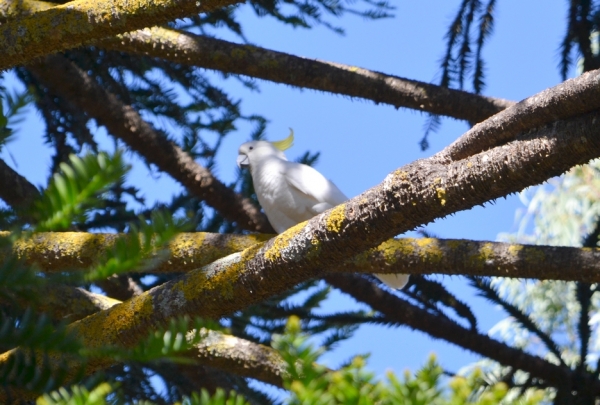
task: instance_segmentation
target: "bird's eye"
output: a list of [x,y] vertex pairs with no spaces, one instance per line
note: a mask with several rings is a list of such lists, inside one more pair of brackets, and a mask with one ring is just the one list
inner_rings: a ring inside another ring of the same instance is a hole
[[253,146],[251,146],[250,145],[249,150],[253,150]]

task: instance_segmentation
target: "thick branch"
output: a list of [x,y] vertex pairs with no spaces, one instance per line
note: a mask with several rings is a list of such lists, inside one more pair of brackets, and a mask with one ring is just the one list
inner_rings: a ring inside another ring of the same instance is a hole
[[[12,252],[1,252],[0,263],[4,262],[9,254],[14,254],[28,265],[34,265],[42,271],[49,273],[88,268],[101,261],[108,255],[118,239],[124,234],[106,234],[75,232],[34,233],[30,238],[18,241],[14,244]],[[273,235],[246,235],[199,233],[182,233],[176,236],[168,245],[168,256],[150,271],[154,273],[179,273],[189,271],[206,265],[218,259],[268,240]],[[9,232],[0,232],[0,236],[8,236]]]
[[439,156],[444,159],[459,160],[499,145],[512,141],[520,133],[563,119],[594,111],[600,108],[600,70],[595,70],[584,74],[576,78],[568,80],[558,85],[519,102],[487,120],[476,125],[441,152]]
[[52,284],[45,288],[41,289],[33,302],[29,301],[23,304],[34,305],[37,312],[43,312],[48,314],[52,319],[72,322],[86,317],[90,315],[107,309],[122,302],[106,296],[89,292],[81,288]]
[[86,73],[62,56],[55,55],[45,58],[44,62],[27,66],[39,81],[53,93],[83,110],[100,124],[105,126],[111,134],[124,142],[133,150],[139,153],[149,163],[153,163],[161,170],[167,173],[187,188],[189,192],[202,199],[228,219],[235,222],[243,229],[272,232],[272,229],[266,218],[250,200],[242,197],[215,178],[210,171],[197,163],[175,143],[158,133],[130,106],[124,104],[115,96],[93,81]]
[[155,27],[125,34],[113,39],[104,40],[96,44],[101,47],[125,52],[142,54],[175,62],[259,78],[279,83],[368,99],[378,103],[386,103],[397,108],[404,107],[452,117],[478,123],[515,103],[507,100],[491,98],[389,75],[356,67],[329,62],[308,59],[249,45],[241,45],[225,41],[166,28]]
[[278,352],[272,348],[230,335],[214,331],[209,331],[207,337],[197,345],[191,355],[198,359],[199,363],[245,377],[253,378],[279,387],[283,386],[282,376],[287,373],[286,369],[287,365]]
[[122,275],[114,275],[106,279],[96,282],[97,286],[101,288],[109,297],[122,301],[129,299],[134,296],[139,295],[143,292],[142,287],[128,275],[120,274]]
[[26,179],[11,168],[2,160],[0,160],[0,198],[13,208],[22,208],[30,205],[39,194],[37,188]]
[[[384,291],[369,281],[357,276],[337,274],[326,277],[327,282],[358,300],[367,304],[384,315],[389,320],[426,333],[433,337],[453,343],[461,347],[499,362],[504,365],[529,372],[533,376],[555,386],[564,384],[570,381],[572,386],[573,382],[582,376],[566,367],[553,364],[539,357],[511,347],[488,336],[464,327],[451,321],[434,315],[394,295]],[[588,383],[596,386],[596,391],[600,391],[600,383],[593,381],[590,376]]]
[[[491,276],[573,281],[600,282],[600,249],[583,249],[568,247],[525,245],[507,243],[425,238],[421,239],[404,238],[388,240],[377,247],[360,254],[345,262],[342,271],[364,273],[393,273]],[[87,268],[101,260],[114,245],[116,239],[123,236],[114,234],[95,234],[75,232],[37,233],[30,239],[17,242],[13,248],[12,254],[46,272],[56,272],[71,268]],[[201,267],[221,258],[268,240],[273,235],[230,235],[206,233],[181,233],[168,245],[168,256],[153,269],[144,271],[152,273],[182,273]],[[4,257],[0,256],[0,264],[9,252],[4,252]]]
[[150,2],[145,0],[99,0],[91,2],[87,0],[79,0],[70,2],[20,18],[13,19],[0,27],[0,53],[2,57],[0,63],[0,70],[4,70],[19,64],[28,63],[42,56],[79,46],[86,42],[113,36],[125,32],[166,23],[176,19],[214,10],[238,3],[240,0],[155,0]]

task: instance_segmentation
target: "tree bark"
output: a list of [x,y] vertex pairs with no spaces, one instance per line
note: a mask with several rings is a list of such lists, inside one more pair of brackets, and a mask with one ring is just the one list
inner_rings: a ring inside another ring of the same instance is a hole
[[15,171],[2,160],[0,160],[0,198],[13,208],[18,209],[31,205],[35,198],[39,196],[39,190],[25,178]]
[[[591,283],[600,282],[600,249],[584,249],[569,247],[526,245],[508,243],[426,238],[419,239],[403,238],[388,240],[376,247],[346,260],[341,271],[373,274],[382,273],[436,274],[529,278],[545,280],[583,281]],[[102,260],[109,254],[117,239],[126,235],[73,232],[38,233],[27,239],[17,241],[10,251],[0,251],[0,265],[11,255],[15,255],[27,265],[33,265],[46,273],[60,272],[66,269],[85,269]],[[151,274],[188,272],[270,239],[274,235],[259,235],[216,234],[199,232],[179,234],[168,246],[168,255],[153,268],[143,270]],[[0,236],[9,236],[5,231]]]
[[519,135],[528,131],[556,121],[573,117],[597,110],[600,106],[600,70],[594,70],[545,90],[514,105],[499,113],[494,117],[476,125],[437,155],[442,159],[457,160],[466,158],[475,154],[506,143],[513,140]]
[[25,64],[43,56],[79,46],[89,41],[98,40],[126,32],[151,26],[158,25],[196,14],[223,8],[240,2],[240,0],[155,0],[150,2],[143,0],[99,0],[91,2],[86,0],[76,0],[19,18],[13,19],[0,27],[0,54],[3,56],[0,61],[0,70],[5,70],[16,65]]

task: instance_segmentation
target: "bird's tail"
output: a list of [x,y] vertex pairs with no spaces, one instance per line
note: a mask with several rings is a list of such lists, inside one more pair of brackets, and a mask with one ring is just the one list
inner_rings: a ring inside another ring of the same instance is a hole
[[390,287],[396,289],[402,289],[408,282],[409,278],[409,274],[375,274],[381,281]]

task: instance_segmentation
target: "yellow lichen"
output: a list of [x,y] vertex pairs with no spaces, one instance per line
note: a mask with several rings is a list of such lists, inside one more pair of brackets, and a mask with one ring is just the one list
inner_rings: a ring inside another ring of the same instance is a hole
[[443,207],[446,203],[446,192],[445,188],[437,187],[439,188],[436,188],[437,197]]
[[508,253],[512,256],[518,256],[522,251],[524,246],[516,244],[510,244],[508,248]]
[[281,250],[289,246],[289,241],[297,235],[299,231],[303,229],[307,222],[303,222],[290,228],[283,233],[274,238],[271,246],[264,254],[265,259],[269,261],[273,261],[281,257]]
[[153,300],[151,295],[145,293],[121,304],[114,306],[107,310],[95,314],[81,320],[70,325],[70,328],[76,330],[79,336],[87,347],[92,348],[105,345],[110,342],[115,343],[118,341],[118,336],[123,334],[132,329],[136,326],[152,317],[154,310]]
[[412,243],[413,239],[408,239],[396,240],[392,239],[384,242],[377,247],[375,250],[383,254],[386,263],[390,265],[396,263],[398,256],[399,251],[403,256],[408,256],[414,253],[414,247]]
[[479,250],[479,255],[481,260],[484,261],[490,260],[494,258],[494,254],[493,245],[492,243],[486,243],[482,245],[482,246]]
[[326,220],[326,229],[330,232],[338,233],[342,229],[342,225],[345,218],[345,204],[340,204],[342,205],[337,206],[331,211]]
[[393,175],[401,180],[407,180],[408,178],[408,173],[405,171],[398,169],[396,169],[393,173]]
[[458,249],[459,248],[464,245],[464,241],[458,240],[448,240],[447,242],[446,240],[446,245],[449,249],[454,250]]
[[[183,299],[187,302],[195,299],[205,291],[219,289],[219,295],[224,299],[231,299],[233,296],[233,286],[243,272],[245,264],[251,259],[255,257],[259,250],[264,246],[263,242],[252,246],[240,253],[236,253],[226,257],[222,258],[215,262],[190,272],[183,278],[172,286],[171,291],[176,292],[181,291]],[[185,305],[183,301],[180,305]]]
[[422,259],[423,261],[432,262],[440,262],[444,258],[444,254],[442,250],[439,246],[438,240],[433,238],[422,238],[418,239],[414,239],[415,244],[418,246],[418,250],[416,252]]

